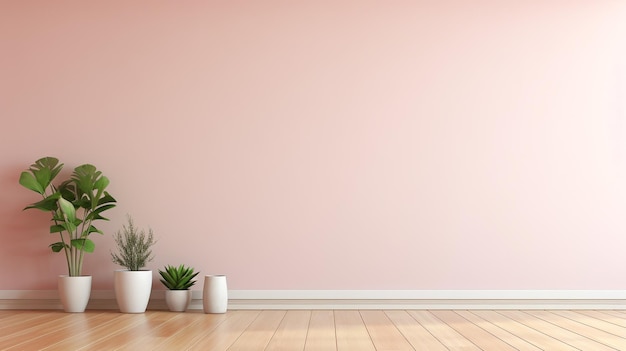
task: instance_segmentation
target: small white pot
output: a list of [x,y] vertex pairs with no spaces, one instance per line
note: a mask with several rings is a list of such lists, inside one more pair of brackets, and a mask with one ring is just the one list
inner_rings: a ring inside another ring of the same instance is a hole
[[84,312],[89,301],[92,281],[92,276],[74,276],[60,275],[58,278],[58,290],[62,305],[65,312]]
[[151,270],[134,271],[122,270],[116,270],[114,273],[114,285],[116,300],[120,311],[124,313],[145,313],[149,301],[152,288],[152,280],[153,276]]
[[191,301],[192,294],[192,290],[165,290],[165,299],[169,310],[175,312],[184,312],[188,307]]
[[204,280],[203,299],[203,307],[204,313],[224,313],[227,311],[228,299],[226,275],[206,275]]

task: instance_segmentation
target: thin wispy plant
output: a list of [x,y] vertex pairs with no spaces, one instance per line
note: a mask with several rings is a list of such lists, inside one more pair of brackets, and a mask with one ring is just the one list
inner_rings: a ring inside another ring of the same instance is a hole
[[136,227],[131,216],[127,215],[127,224],[122,226],[121,230],[117,231],[114,238],[118,251],[117,253],[111,252],[112,261],[117,264],[131,271],[138,271],[147,265],[147,263],[153,260],[152,247],[156,242],[151,228],[146,235],[145,230]]

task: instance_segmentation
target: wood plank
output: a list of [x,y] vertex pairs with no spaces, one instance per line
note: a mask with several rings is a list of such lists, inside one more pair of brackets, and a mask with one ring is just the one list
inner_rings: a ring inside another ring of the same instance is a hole
[[533,318],[528,313],[520,311],[501,311],[500,314],[504,315],[531,328],[539,331],[575,348],[582,350],[613,351],[613,349],[605,345],[589,339],[581,335],[577,334],[553,324],[537,318]]
[[455,312],[469,321],[493,335],[497,337],[501,340],[512,346],[516,349],[522,351],[538,351],[542,350],[519,337],[474,314],[469,311],[455,311]]
[[15,316],[8,317],[2,320],[2,324],[0,326],[0,336],[7,337],[13,334],[22,332],[26,329],[36,326],[39,326],[51,321],[55,321],[69,315],[63,312],[53,311],[46,312],[34,311],[24,311],[16,314]]
[[[105,338],[115,338],[116,334],[134,325],[138,324],[141,321],[132,315],[113,312],[108,312],[106,313],[111,316],[111,320],[95,327],[86,329],[76,333],[70,338],[65,339],[46,348],[43,350],[50,351],[78,350]],[[87,313],[95,313],[93,312],[84,312]]]
[[2,350],[42,350],[48,347],[56,344],[73,337],[77,334],[90,330],[104,324],[105,325],[115,319],[117,315],[102,312],[104,313],[82,313],[72,314],[70,318],[71,323],[57,323],[52,330],[51,328],[48,333],[40,332],[27,335],[27,340],[12,347],[5,348]]
[[576,350],[575,348],[538,331],[497,312],[493,311],[482,310],[480,311],[470,311],[474,314],[496,325],[501,328],[541,349],[548,350]]
[[3,349],[15,346],[27,341],[33,338],[33,335],[42,335],[52,333],[60,327],[64,327],[74,323],[78,323],[80,318],[85,318],[80,314],[78,315],[70,313],[57,312],[49,314],[42,314],[34,318],[30,318],[16,325],[8,326],[5,328],[5,334],[0,337],[0,349]]
[[619,350],[626,350],[626,339],[617,336],[589,326],[558,315],[548,311],[526,311],[529,315],[543,320],[595,341]]
[[6,320],[10,320],[11,318],[15,318],[21,314],[27,313],[24,311],[17,310],[19,311],[9,310],[0,310],[0,322],[5,323],[4,321]]
[[311,311],[295,310],[287,311],[281,323],[277,329],[265,350],[266,351],[282,351],[303,350],[305,346],[309,324],[311,317]]
[[205,314],[202,312],[185,312],[183,320],[184,321],[189,323],[176,333],[169,337],[151,350],[156,351],[185,350],[198,342],[202,338],[210,333],[228,318],[238,318],[235,316],[241,312],[228,312],[224,314]]
[[467,339],[483,350],[515,351],[516,349],[502,340],[466,319],[460,315],[453,311],[447,310],[441,310],[439,311],[430,311],[434,316],[445,323]]
[[583,350],[614,351],[614,349],[590,339],[553,324],[537,318],[534,318],[525,312],[519,311],[500,311],[500,313],[529,327],[539,331],[575,348]]
[[115,332],[115,337],[105,337],[93,343],[89,344],[78,350],[114,350],[134,341],[138,336],[146,334],[155,328],[167,321],[171,316],[168,312],[162,311],[153,311],[149,313],[126,314],[129,316],[128,320],[130,325],[126,325],[123,329],[118,332]]
[[359,312],[355,310],[339,310],[334,312],[335,320],[337,344],[337,349],[340,351],[353,351],[357,350],[361,351],[365,351],[369,350],[376,351],[376,350]]
[[138,335],[133,342],[124,345],[117,350],[121,351],[150,350],[155,350],[176,334],[191,324],[192,325],[202,318],[216,320],[211,317],[200,313],[190,313],[186,314],[180,313],[168,313],[171,317],[162,324],[142,335]]
[[[264,350],[272,338],[281,322],[286,314],[286,311],[272,311],[263,311],[245,330],[232,346],[227,349],[230,351],[245,351]],[[212,347],[211,350],[215,350]]]
[[603,311],[597,311],[582,310],[578,311],[573,311],[598,319],[626,328],[626,316],[624,317],[608,314]]
[[618,317],[625,318],[626,318],[626,311],[616,310],[604,310],[601,312],[613,315]]
[[481,350],[477,346],[460,334],[455,330],[437,318],[429,311],[420,311],[414,310],[412,311],[408,311],[409,314],[435,337],[448,348],[452,350]]
[[436,338],[418,322],[405,311],[401,311],[385,311],[385,313],[398,330],[404,335],[407,340],[415,349],[433,351],[447,351],[448,349]]
[[415,350],[400,331],[395,326],[383,311],[369,310],[360,312],[362,320],[363,320],[373,343],[377,350],[395,350],[399,351],[406,350]]
[[626,333],[626,329],[620,326],[601,319],[596,318],[582,313],[571,311],[564,311],[558,310],[552,312],[559,315],[590,326],[618,336],[623,337]]
[[235,311],[233,312],[227,312],[227,319],[225,320],[212,330],[207,332],[198,340],[187,349],[189,350],[203,350],[220,351],[227,350],[256,318],[260,315],[261,311]]
[[305,347],[305,351],[337,351],[336,339],[334,315],[333,311],[326,311],[321,310],[317,311],[312,311]]

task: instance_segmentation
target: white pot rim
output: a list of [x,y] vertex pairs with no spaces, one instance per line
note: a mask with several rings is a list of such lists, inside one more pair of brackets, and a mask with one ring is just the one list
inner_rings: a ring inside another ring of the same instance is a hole
[[90,275],[85,275],[75,276],[71,276],[67,274],[60,274],[62,275],[58,275],[58,277],[67,278],[88,278],[93,277]]
[[117,269],[119,270],[115,270],[115,272],[151,272],[153,271],[149,269],[141,270],[135,270],[137,271],[133,270],[123,269]]

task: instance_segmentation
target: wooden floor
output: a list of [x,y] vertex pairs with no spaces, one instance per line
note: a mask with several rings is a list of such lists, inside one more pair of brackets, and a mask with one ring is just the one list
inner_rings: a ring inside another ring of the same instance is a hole
[[144,314],[124,314],[113,311],[91,311],[73,314],[56,311],[0,311],[0,350],[183,350],[249,350],[347,350],[351,351],[378,350],[498,350],[626,350],[626,311],[531,311],[397,310],[336,310],[332,311],[304,310],[229,311],[225,314],[206,314],[197,311],[181,313],[150,311]]

